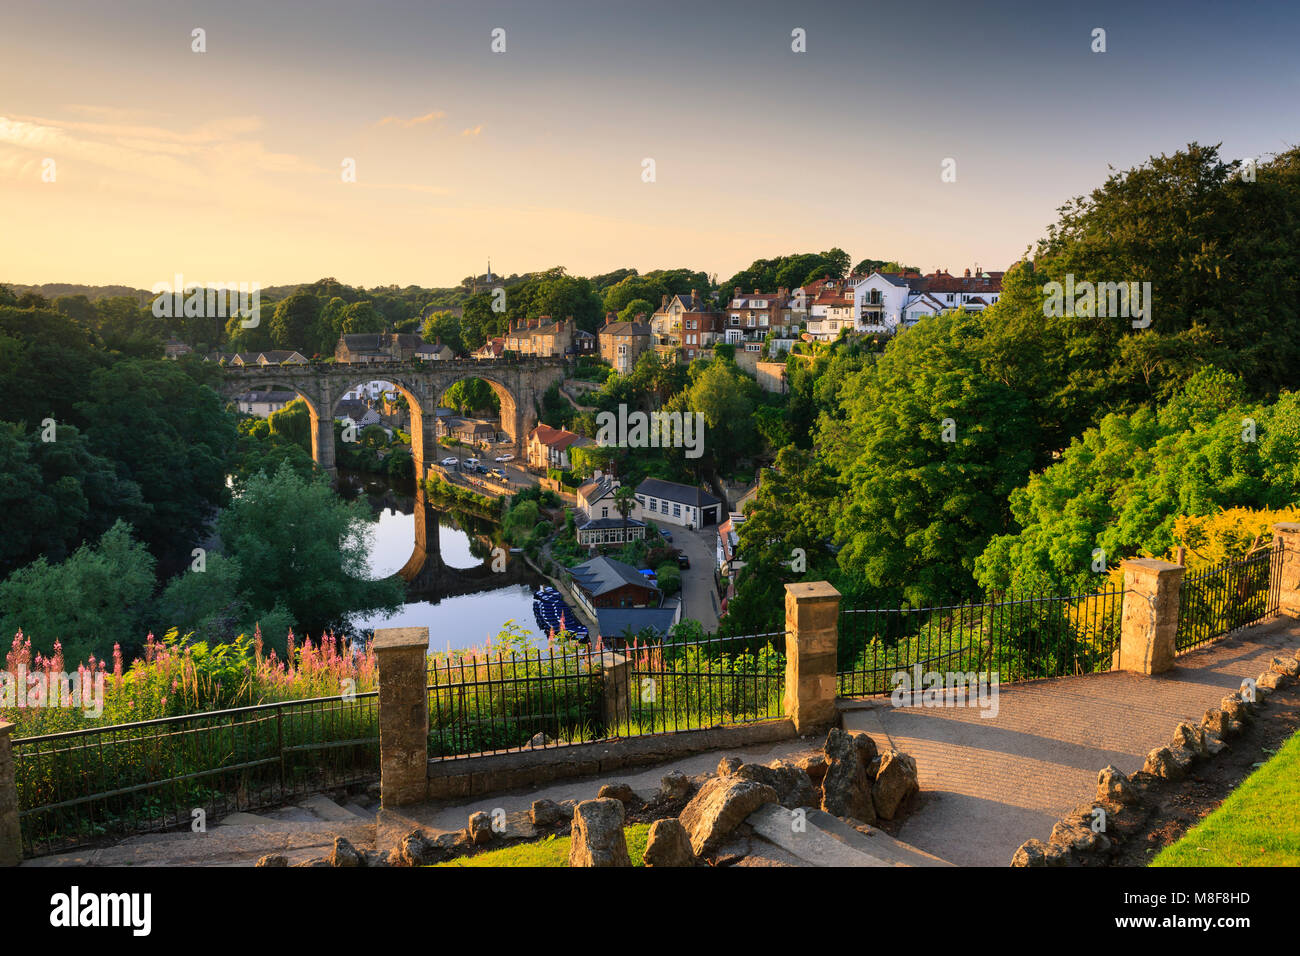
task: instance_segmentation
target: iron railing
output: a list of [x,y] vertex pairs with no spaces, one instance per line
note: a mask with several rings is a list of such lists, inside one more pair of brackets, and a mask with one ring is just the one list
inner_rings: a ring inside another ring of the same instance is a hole
[[274,806],[308,793],[375,781],[379,777],[377,691],[346,696],[295,700],[12,739],[24,855],[37,856],[92,845],[106,838],[192,826],[200,809],[209,821],[230,812]]
[[1230,559],[1217,565],[1184,576],[1180,591],[1178,624],[1175,639],[1176,650],[1181,653],[1276,614],[1278,610],[1284,548],[1278,543],[1242,558]]
[[1057,677],[1109,670],[1118,645],[1123,591],[1104,591],[1099,593],[1070,595],[1040,594],[1001,597],[981,603],[922,608],[849,608],[841,611],[838,642],[838,694],[845,697],[889,693],[895,688],[895,674],[927,672],[997,675],[1000,683]]
[[431,660],[428,669],[430,759],[436,760],[540,748],[770,719],[781,716],[784,684],[784,633],[709,638],[693,642],[634,642],[610,648],[592,646],[575,649],[526,650]]

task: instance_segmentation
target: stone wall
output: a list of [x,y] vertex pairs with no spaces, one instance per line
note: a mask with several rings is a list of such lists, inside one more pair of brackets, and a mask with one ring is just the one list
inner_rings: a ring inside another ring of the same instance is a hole
[[799,736],[790,720],[781,719],[754,723],[626,738],[614,741],[579,744],[550,745],[533,749],[462,758],[430,761],[428,765],[428,798],[433,799],[462,798],[508,789],[538,786],[552,781],[607,773],[622,769],[664,762],[695,753],[794,739]]

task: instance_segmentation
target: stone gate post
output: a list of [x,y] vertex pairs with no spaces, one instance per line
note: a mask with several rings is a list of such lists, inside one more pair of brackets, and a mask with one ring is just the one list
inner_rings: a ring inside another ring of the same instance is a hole
[[1274,532],[1284,551],[1281,558],[1279,592],[1279,613],[1294,618],[1300,618],[1300,523],[1279,523],[1273,525]]
[[22,859],[22,845],[16,782],[16,774],[10,735],[15,724],[0,721],[0,866],[16,866]]
[[1180,593],[1184,570],[1182,566],[1156,559],[1125,560],[1121,566],[1124,571],[1124,590],[1119,655],[1119,669],[1149,675],[1163,672],[1173,668],[1176,652],[1175,638],[1178,624]]
[[784,712],[801,735],[828,727],[836,718],[838,620],[841,594],[827,582],[802,582],[785,585],[786,643],[786,660]]
[[381,787],[381,806],[392,807],[421,802],[428,797],[428,740],[429,728],[426,660],[429,640],[428,627],[376,629],[373,642],[378,668],[378,684]]

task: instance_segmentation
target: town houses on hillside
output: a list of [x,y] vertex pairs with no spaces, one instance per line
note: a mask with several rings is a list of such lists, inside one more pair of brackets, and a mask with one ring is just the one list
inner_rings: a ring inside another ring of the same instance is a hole
[[977,266],[974,273],[968,268],[963,276],[953,276],[945,270],[938,270],[926,276],[917,272],[895,273],[874,273],[854,285],[850,304],[854,328],[860,331],[875,332],[894,332],[911,327],[925,317],[954,309],[981,311],[996,302],[1001,294],[1002,272],[985,273]]
[[695,289],[688,295],[663,296],[660,307],[651,318],[652,345],[657,352],[676,361],[689,363],[714,344],[724,332],[724,314],[714,308],[711,302],[701,297]]

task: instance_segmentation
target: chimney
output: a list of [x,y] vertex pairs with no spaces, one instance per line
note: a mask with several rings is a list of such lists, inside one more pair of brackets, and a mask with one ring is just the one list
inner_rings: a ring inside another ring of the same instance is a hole
[[661,298],[661,311],[666,309],[668,304],[669,298],[668,294],[664,294]]
[[760,293],[759,289],[755,288],[752,293],[756,296],[760,294]]
[[965,277],[970,279],[971,275],[971,271],[968,267],[965,271]]

